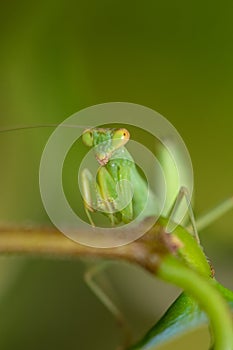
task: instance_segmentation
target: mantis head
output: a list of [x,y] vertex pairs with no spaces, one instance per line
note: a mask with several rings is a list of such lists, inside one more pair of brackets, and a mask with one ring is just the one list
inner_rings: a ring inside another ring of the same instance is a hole
[[114,129],[94,128],[92,129],[88,129],[84,131],[82,136],[82,140],[85,145],[89,147],[94,147],[95,156],[100,165],[106,165],[114,152],[125,145],[128,141],[130,137],[130,134],[128,130],[124,128]]

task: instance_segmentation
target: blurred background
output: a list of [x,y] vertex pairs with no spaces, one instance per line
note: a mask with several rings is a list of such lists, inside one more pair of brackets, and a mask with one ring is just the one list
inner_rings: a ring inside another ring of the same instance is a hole
[[[195,180],[195,214],[199,215],[233,194],[233,166],[232,160],[233,138],[233,3],[225,0],[220,4],[216,1],[146,1],[138,3],[131,1],[77,1],[51,0],[36,2],[24,0],[11,2],[1,1],[0,40],[1,49],[0,64],[0,84],[1,94],[0,127],[5,128],[23,125],[59,123],[72,114],[85,107],[104,102],[123,101],[141,104],[156,110],[168,119],[181,134],[189,150],[193,164]],[[112,316],[92,294],[83,282],[84,265],[80,262],[5,256],[0,258],[0,347],[6,350],[16,349],[88,349],[114,350],[121,339],[121,335]],[[34,129],[0,134],[0,153],[1,161],[0,184],[0,225],[30,225],[49,224],[49,220],[41,202],[38,183],[38,169],[42,151],[52,129]],[[154,280],[137,267],[114,263],[109,274],[115,278],[115,288],[124,310],[134,330],[135,339],[140,337],[158,318],[179,292],[176,288]],[[223,217],[201,233],[202,243],[216,270],[218,280],[232,289],[233,212]],[[172,349],[182,350],[195,345],[188,336],[177,345],[173,344]],[[199,349],[206,349],[208,341],[206,334],[199,334]]]

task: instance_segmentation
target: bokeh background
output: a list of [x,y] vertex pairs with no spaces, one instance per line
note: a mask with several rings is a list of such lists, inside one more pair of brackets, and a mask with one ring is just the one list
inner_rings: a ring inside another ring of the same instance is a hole
[[[110,101],[125,101],[141,104],[156,110],[172,122],[182,136],[188,148],[192,159],[195,177],[195,211],[197,216],[233,194],[233,166],[232,160],[233,138],[233,5],[231,1],[164,1],[160,0],[139,2],[131,1],[77,1],[51,0],[37,2],[23,1],[0,1],[0,48],[0,83],[1,95],[0,128],[61,122],[70,115],[87,106]],[[80,262],[4,256],[0,258],[0,347],[5,350],[20,349],[83,349],[114,350],[122,337],[112,316],[87,288],[83,281],[84,265]],[[41,153],[52,129],[35,129],[0,134],[1,171],[0,176],[0,225],[29,225],[48,224],[49,220],[41,203],[38,182],[38,170]],[[114,263],[108,274],[115,278],[115,289],[124,310],[133,327],[135,338],[139,337],[152,325],[178,293],[178,289],[154,280],[136,267]],[[227,286],[232,288],[233,216],[231,212],[202,232],[202,242],[216,269],[218,279]],[[192,335],[169,348],[176,349],[197,348]],[[205,333],[198,332],[198,349],[206,349],[208,341]]]

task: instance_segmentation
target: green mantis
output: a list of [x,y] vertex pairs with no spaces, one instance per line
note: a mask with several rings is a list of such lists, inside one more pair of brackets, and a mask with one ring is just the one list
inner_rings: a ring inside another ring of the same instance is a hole
[[[147,210],[143,212],[142,219],[150,216],[154,216],[158,215],[158,199],[146,182],[144,178],[140,175],[132,157],[126,147],[131,135],[128,130],[124,128],[115,129],[101,128],[86,129],[82,136],[82,140],[85,145],[92,148],[96,160],[100,165],[95,179],[93,175],[87,168],[83,169],[81,176],[81,184],[85,210],[88,218],[92,226],[96,226],[90,214],[96,211],[100,211],[109,218],[112,225],[116,225],[120,223],[127,224],[136,218],[143,210],[149,197],[149,202],[147,206]],[[175,201],[170,204],[169,216],[173,219],[177,210],[182,203],[183,197],[187,200],[186,206],[191,220],[194,235],[199,243],[199,240],[190,202],[189,194],[186,188],[181,187],[180,189],[175,189]],[[150,191],[150,196],[147,195]]]
[[[89,129],[84,132],[82,136],[83,143],[89,147],[93,147],[94,155],[100,166],[96,180],[88,169],[84,169],[82,173],[82,183],[85,209],[90,222],[94,227],[94,223],[91,217],[90,212],[97,210],[101,211],[109,217],[112,225],[120,223],[130,223],[143,209],[148,197],[148,187],[145,181],[140,175],[130,154],[125,147],[130,137],[129,131],[125,128],[115,129],[106,129],[101,128],[97,129]],[[144,215],[154,215],[157,213],[148,212]],[[152,199],[155,203],[156,199],[154,195]]]

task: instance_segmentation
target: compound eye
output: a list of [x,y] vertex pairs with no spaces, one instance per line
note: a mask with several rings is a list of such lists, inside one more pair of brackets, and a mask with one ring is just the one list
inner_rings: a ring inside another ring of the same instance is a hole
[[130,134],[128,130],[124,128],[119,129],[115,130],[112,136],[112,140],[113,138],[115,145],[116,143],[117,148],[122,146],[127,143],[130,138]]
[[82,140],[85,145],[89,147],[92,147],[93,145],[93,131],[90,129],[88,129],[84,131],[82,135]]

